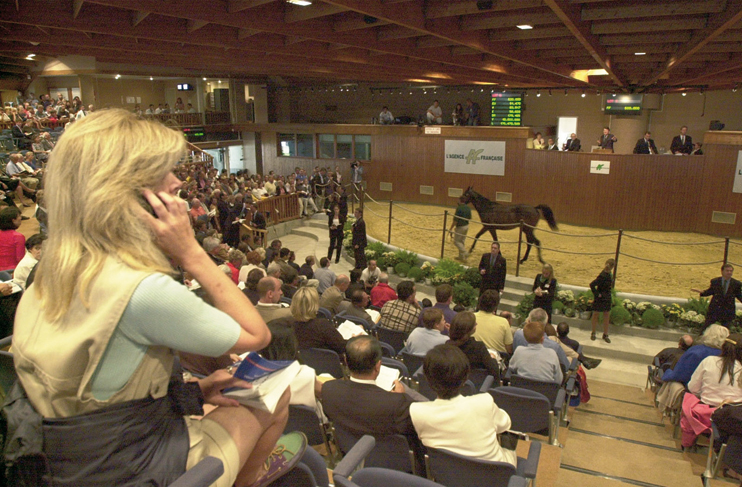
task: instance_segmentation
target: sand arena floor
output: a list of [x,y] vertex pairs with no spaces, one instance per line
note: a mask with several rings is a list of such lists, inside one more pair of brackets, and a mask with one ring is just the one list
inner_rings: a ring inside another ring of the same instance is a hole
[[[625,231],[621,245],[621,253],[657,261],[677,263],[720,262],[703,265],[671,265],[646,262],[623,255],[619,257],[616,287],[617,291],[687,298],[691,296],[690,287],[706,289],[710,279],[719,276],[724,249],[723,240],[709,235],[691,233],[646,231],[636,232]],[[553,265],[558,282],[576,285],[588,286],[601,270],[606,259],[614,256],[617,236],[591,237],[570,237],[563,234],[590,235],[617,234],[617,230],[583,227],[559,223],[559,232],[549,234],[545,220],[540,220],[536,234],[544,249],[542,253],[544,261]],[[428,256],[440,257],[444,209],[449,211],[448,227],[455,208],[439,206],[407,203],[395,203],[390,244]],[[389,203],[366,201],[365,216],[368,234],[382,241],[387,242]],[[503,256],[507,259],[509,273],[514,275],[517,253],[518,229],[497,231]],[[525,264],[521,265],[520,277],[535,277],[541,268],[534,248]],[[471,266],[477,265],[482,254],[489,251],[490,232],[483,234],[467,264]],[[729,261],[742,264],[742,243],[737,239],[737,245],[730,244]],[[453,258],[459,254],[451,238],[446,237],[445,257]],[[715,242],[704,245],[675,245],[664,243],[653,243],[627,237],[633,235],[647,239],[670,243]],[[467,236],[472,237],[481,229],[481,225],[472,222]],[[605,253],[609,255],[583,255],[562,253],[555,250],[579,253]],[[473,219],[478,220],[478,214],[473,210]],[[473,240],[467,239],[467,250]]]

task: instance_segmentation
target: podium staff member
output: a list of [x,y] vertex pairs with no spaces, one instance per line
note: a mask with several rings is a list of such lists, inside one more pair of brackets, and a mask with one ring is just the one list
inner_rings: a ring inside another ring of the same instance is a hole
[[633,151],[634,154],[652,154],[656,155],[658,152],[654,140],[650,138],[652,132],[646,131],[644,137],[638,140]]
[[601,149],[609,149],[612,153],[614,150],[613,143],[617,142],[617,138],[612,134],[610,132],[610,127],[603,127],[603,134],[597,141]]
[[687,131],[687,126],[682,126],[680,130],[680,134],[674,137],[672,141],[670,151],[675,155],[681,154],[682,155],[690,155],[693,150],[693,144],[691,136],[686,135]]

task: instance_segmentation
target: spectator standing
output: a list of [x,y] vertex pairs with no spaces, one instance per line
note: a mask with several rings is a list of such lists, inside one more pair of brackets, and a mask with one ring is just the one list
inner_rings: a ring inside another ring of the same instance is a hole
[[367,245],[366,226],[363,216],[363,211],[361,208],[357,208],[354,213],[356,220],[353,224],[352,229],[352,243],[354,251],[355,264],[355,268],[360,269],[366,268],[366,260],[365,249]]
[[553,268],[549,263],[542,266],[542,272],[536,276],[532,288],[535,295],[533,307],[544,309],[547,313],[549,319],[548,322],[551,322],[552,305],[556,293],[557,285],[557,281],[554,277]]
[[476,126],[480,125],[480,108],[479,104],[475,103],[471,99],[467,99],[466,102],[467,106],[466,113],[467,125],[472,126]]
[[461,126],[466,124],[466,113],[465,113],[461,103],[457,103],[452,113],[452,122],[454,126]]
[[449,231],[453,236],[454,244],[459,252],[457,259],[461,261],[466,261],[468,257],[468,253],[466,250],[466,239],[470,221],[472,217],[471,209],[466,203],[466,199],[463,195],[459,197],[459,203],[456,209],[453,221]]
[[323,256],[320,260],[320,268],[314,272],[314,279],[318,279],[318,284],[317,291],[321,294],[335,283],[336,275],[333,271],[329,269],[330,265],[330,260]]
[[544,150],[546,147],[546,142],[543,138],[542,134],[539,132],[537,132],[533,141],[533,148],[537,150]]
[[498,242],[491,243],[491,252],[484,254],[480,260],[479,267],[480,274],[482,275],[482,281],[480,287],[480,295],[489,289],[495,289],[501,294],[505,286],[506,274],[506,261],[500,252],[500,246]]
[[335,263],[339,262],[341,254],[344,231],[345,220],[340,213],[340,205],[334,204],[328,212],[328,222],[330,242],[328,249],[328,253],[327,258],[332,260],[333,251],[336,251],[336,256]]
[[604,268],[597,278],[590,283],[590,288],[593,294],[594,298],[592,306],[592,327],[591,340],[596,340],[596,331],[599,313],[603,313],[603,340],[607,343],[611,343],[608,332],[609,328],[610,311],[612,306],[612,292],[613,280],[611,272],[615,266],[615,259],[608,259],[605,263]]

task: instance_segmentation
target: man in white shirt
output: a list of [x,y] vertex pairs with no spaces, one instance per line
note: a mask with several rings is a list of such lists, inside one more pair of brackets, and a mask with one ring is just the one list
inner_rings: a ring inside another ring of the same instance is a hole
[[432,105],[428,108],[427,113],[427,117],[428,123],[433,124],[442,124],[442,109],[439,105],[438,100],[435,100]]
[[383,106],[381,113],[379,115],[379,123],[383,125],[393,124],[394,122],[394,117],[390,111],[389,111],[387,106]]
[[370,260],[367,268],[363,270],[360,279],[368,284],[372,278],[376,281],[378,281],[380,273],[380,269],[378,268],[375,260]]
[[47,236],[40,233],[33,235],[26,240],[25,246],[27,250],[25,255],[16,267],[13,273],[13,281],[25,290],[28,277],[30,273],[36,265],[41,257],[42,251],[42,245]]

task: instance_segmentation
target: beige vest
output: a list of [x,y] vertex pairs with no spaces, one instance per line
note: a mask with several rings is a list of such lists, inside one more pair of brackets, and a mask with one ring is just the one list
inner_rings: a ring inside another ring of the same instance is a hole
[[90,308],[86,309],[80,301],[76,290],[68,312],[59,322],[50,323],[42,312],[41,303],[32,286],[22,297],[17,310],[14,329],[13,343],[17,373],[33,406],[45,418],[67,417],[88,413],[110,405],[151,396],[155,399],[166,395],[169,379],[173,364],[173,352],[165,346],[150,347],[135,372],[125,386],[106,401],[95,400],[91,392],[92,378],[125,309],[134,291],[141,281],[152,273],[133,270],[110,256],[100,273],[92,283],[89,295]]

